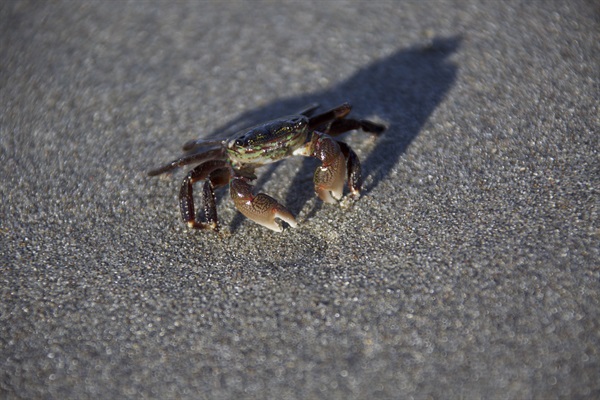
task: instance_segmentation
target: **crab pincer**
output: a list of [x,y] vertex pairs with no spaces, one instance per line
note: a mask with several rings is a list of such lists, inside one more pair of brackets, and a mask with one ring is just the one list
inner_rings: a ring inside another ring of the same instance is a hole
[[282,220],[294,228],[298,225],[290,211],[271,197],[263,193],[259,193],[255,197],[252,193],[252,186],[247,182],[247,178],[241,177],[235,177],[230,182],[230,195],[237,209],[248,218],[259,224],[277,232],[284,231],[281,225],[276,219]]
[[320,199],[327,203],[335,203],[341,199],[343,195],[343,189],[346,176],[347,163],[346,158],[342,152],[337,141],[325,134],[318,132],[314,132],[310,141],[304,147],[297,150],[294,154],[308,156],[320,160],[322,164],[315,170],[314,179],[315,192]]

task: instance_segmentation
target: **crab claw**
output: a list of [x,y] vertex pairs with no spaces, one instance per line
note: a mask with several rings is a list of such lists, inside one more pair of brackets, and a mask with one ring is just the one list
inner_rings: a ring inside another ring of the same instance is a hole
[[319,198],[328,203],[335,203],[343,197],[343,189],[346,176],[346,159],[340,148],[339,144],[335,140],[328,136],[316,133],[312,143],[312,155],[321,161],[322,165],[316,169],[314,176],[315,191]]
[[254,196],[252,193],[252,186],[247,182],[247,178],[239,177],[233,177],[230,182],[230,194],[237,209],[248,218],[265,227],[277,232],[282,232],[283,228],[277,219],[283,220],[293,228],[297,227],[297,222],[291,212],[271,197],[263,193]]

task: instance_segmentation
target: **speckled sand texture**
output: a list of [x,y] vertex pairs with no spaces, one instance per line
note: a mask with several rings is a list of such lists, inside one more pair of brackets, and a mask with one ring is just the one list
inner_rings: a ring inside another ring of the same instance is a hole
[[[593,1],[445,1],[364,1],[72,2],[0,2],[0,399],[74,399],[343,399],[354,398],[579,399],[600,397],[600,224],[598,218],[600,175],[600,7]],[[299,110],[315,101],[329,108],[347,100],[354,105],[353,115],[385,123],[390,129],[378,140],[356,131],[345,136],[363,162],[365,189],[359,201],[346,208],[321,204],[312,191],[315,160],[296,158],[262,169],[256,187],[285,203],[299,220],[299,227],[276,234],[239,216],[223,189],[217,196],[223,235],[188,231],[180,220],[177,196],[183,171],[161,178],[148,178],[145,172],[179,155],[181,145],[189,139],[226,137],[238,128]]]

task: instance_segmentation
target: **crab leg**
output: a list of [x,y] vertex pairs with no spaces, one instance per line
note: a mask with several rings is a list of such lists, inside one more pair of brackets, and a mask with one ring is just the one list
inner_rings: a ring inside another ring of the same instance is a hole
[[148,172],[148,176],[154,176],[162,174],[187,164],[199,163],[220,158],[224,158],[223,157],[225,150],[222,148],[218,148],[201,153],[185,155],[163,166]]
[[[180,208],[182,219],[190,228],[201,229],[209,229],[218,231],[218,222],[216,208],[216,201],[214,193],[215,186],[222,186],[221,181],[221,175],[224,171],[228,171],[223,167],[227,166],[227,162],[220,160],[213,160],[200,165],[196,167],[187,174],[182,183],[180,191]],[[193,183],[205,179],[201,198],[204,209],[204,216],[207,221],[200,221],[196,216],[193,195]],[[210,178],[213,172],[215,172],[215,179]]]
[[[318,130],[331,136],[336,136],[352,130],[362,129],[363,131],[375,134],[380,134],[385,130],[385,126],[367,120],[345,119],[351,110],[351,105],[347,102],[326,112],[310,118],[309,123],[310,130]],[[316,109],[315,105],[302,113],[303,115],[310,116],[312,112]]]
[[194,140],[190,140],[183,145],[182,149],[185,151],[191,151],[196,149],[200,147],[221,145],[222,144],[222,140],[214,140],[196,139],[192,139]]
[[361,165],[358,157],[356,154],[346,143],[337,141],[338,144],[344,156],[347,161],[347,175],[348,187],[351,194],[355,196],[359,195],[362,185],[362,180]]
[[276,218],[283,220],[292,227],[296,227],[297,223],[290,211],[271,197],[263,193],[259,193],[255,197],[252,193],[252,187],[248,182],[248,178],[238,176],[232,178],[230,182],[230,194],[237,209],[248,218],[259,224],[279,233],[284,229]]
[[366,120],[344,119],[337,119],[333,120],[324,132],[325,133],[331,136],[336,136],[352,130],[356,130],[361,129],[366,132],[372,133],[377,135],[381,133],[385,130],[385,126]]
[[331,121],[343,118],[351,112],[351,106],[348,102],[341,105],[324,113],[315,116],[310,118],[309,128],[313,130]]

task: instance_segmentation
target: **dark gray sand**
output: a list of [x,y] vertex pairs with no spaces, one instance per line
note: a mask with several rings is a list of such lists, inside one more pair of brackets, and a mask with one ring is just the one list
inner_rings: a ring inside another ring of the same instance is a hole
[[[593,1],[519,2],[292,2],[158,3],[136,2],[6,2],[0,4],[0,195],[0,398],[37,398],[210,398],[335,399],[358,398],[592,398],[600,396],[599,112],[600,8]],[[312,193],[313,160],[296,158],[263,168],[256,184],[295,213],[300,227],[277,234],[246,220],[233,208],[226,189],[217,194],[223,235],[189,231],[180,220],[177,196],[183,171],[161,178],[148,178],[145,172],[179,155],[181,144],[190,139],[224,137],[238,128],[299,110],[315,101],[329,108],[347,100],[354,105],[353,115],[386,123],[390,129],[378,140],[357,131],[345,136],[363,162],[365,189],[359,201],[346,208],[322,204]]]

